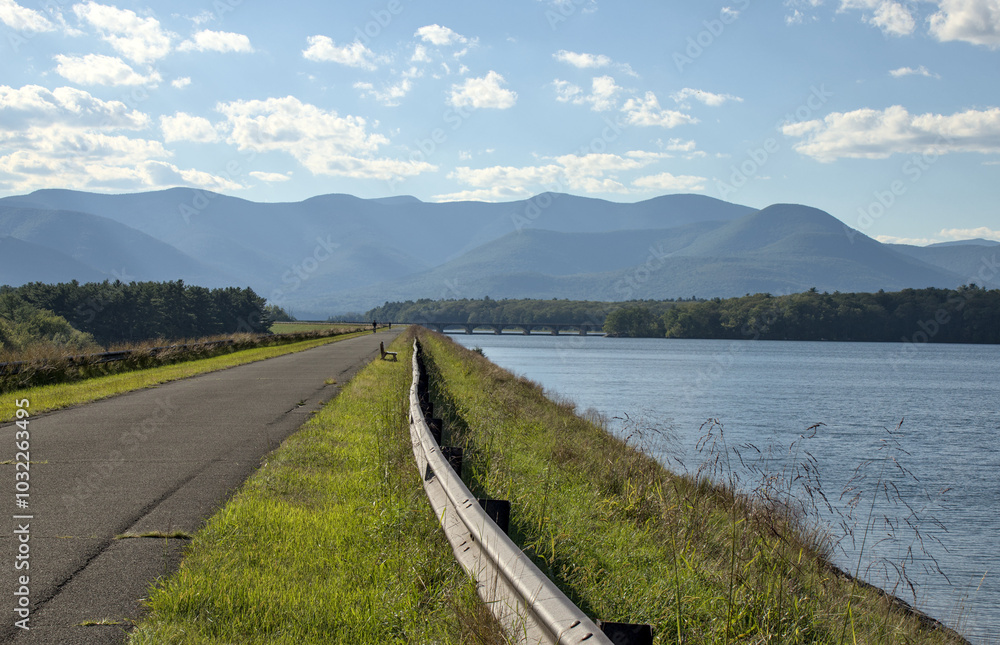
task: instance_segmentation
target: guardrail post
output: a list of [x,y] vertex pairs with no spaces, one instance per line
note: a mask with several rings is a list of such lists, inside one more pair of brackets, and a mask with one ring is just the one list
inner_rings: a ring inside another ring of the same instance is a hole
[[449,463],[460,479],[462,476],[462,465],[464,453],[463,448],[455,446],[444,446],[441,448],[442,454]]
[[443,420],[438,418],[427,418],[427,424],[435,441],[440,446],[442,442]]
[[616,645],[652,645],[653,641],[653,631],[650,625],[610,622],[598,620],[597,623],[605,635]]
[[505,534],[509,534],[510,502],[506,500],[501,500],[480,498],[477,500],[486,513],[503,532]]

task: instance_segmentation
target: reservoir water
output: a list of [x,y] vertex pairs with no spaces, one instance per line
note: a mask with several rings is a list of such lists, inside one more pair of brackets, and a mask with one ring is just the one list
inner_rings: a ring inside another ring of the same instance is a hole
[[[768,454],[772,472],[802,461],[806,451],[815,458],[824,491],[835,510],[820,509],[816,516],[840,540],[834,558],[838,565],[854,573],[860,561],[862,576],[914,604],[911,588],[900,580],[900,569],[916,588],[916,606],[966,635],[976,644],[1000,642],[1000,346],[960,345],[646,339],[506,334],[457,334],[451,337],[468,348],[480,347],[492,361],[543,386],[549,395],[573,401],[581,412],[592,408],[608,419],[612,431],[638,441],[672,469],[694,472],[705,455],[695,449],[709,418],[723,425],[728,447],[736,447],[748,462],[759,463]],[[742,486],[751,488],[755,474],[741,471]],[[867,476],[845,495],[841,495],[858,473]],[[856,510],[849,515],[849,498],[861,494]],[[867,525],[870,536],[861,549],[861,538]],[[855,539],[845,536],[850,525]]]

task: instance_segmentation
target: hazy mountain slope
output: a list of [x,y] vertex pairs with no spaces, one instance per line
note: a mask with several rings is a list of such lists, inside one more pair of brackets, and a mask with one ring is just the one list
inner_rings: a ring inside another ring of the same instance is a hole
[[214,271],[199,261],[152,237],[107,218],[86,213],[58,210],[41,210],[25,208],[9,208],[0,203],[0,235],[9,236],[47,248],[69,257],[105,276],[119,276],[125,280],[159,280],[166,276],[211,287],[228,284],[232,279],[223,273]]
[[823,291],[859,291],[896,290],[908,287],[957,286],[961,281],[957,275],[896,252],[874,240],[849,229],[825,212],[804,206],[775,205],[728,223],[693,225],[673,229],[584,235],[531,230],[502,238],[419,275],[378,285],[379,297],[367,300],[364,293],[353,292],[339,296],[356,308],[371,302],[426,297],[556,297],[618,300],[635,298],[726,297],[762,292],[781,294],[803,291],[813,287]]
[[63,253],[49,248],[8,236],[0,236],[0,285],[18,286],[31,282],[57,283],[70,281],[76,279],[82,282],[93,281],[101,281],[113,278]]
[[179,188],[151,193],[106,195],[52,189],[0,200],[0,213],[8,213],[6,234],[49,246],[105,273],[124,270],[138,279],[183,279],[213,286],[222,274],[229,284],[251,287],[278,304],[308,316],[365,309],[388,300],[481,296],[610,299],[736,296],[756,292],[786,293],[815,287],[827,291],[871,291],[933,286],[954,287],[968,281],[973,255],[989,247],[892,248],[854,231],[828,214],[805,206],[782,204],[758,210],[699,195],[668,195],[636,203],[618,203],[551,192],[509,203],[458,202],[435,204],[404,196],[368,200],[341,194],[321,195],[296,203],[259,203],[197,190]]
[[437,269],[433,269],[424,274],[422,279],[443,280],[463,272],[474,274],[534,273],[557,276],[564,275],[600,273],[628,268],[645,259],[654,248],[658,254],[668,253],[685,247],[700,235],[721,225],[718,221],[699,224],[690,224],[667,230],[632,230],[601,233],[563,233],[539,229],[525,229],[476,248]]
[[922,247],[898,244],[888,245],[894,250],[900,253],[957,274],[962,277],[964,284],[975,283],[981,286],[996,288],[1000,287],[1000,243],[983,240],[971,240],[955,243],[944,243]]

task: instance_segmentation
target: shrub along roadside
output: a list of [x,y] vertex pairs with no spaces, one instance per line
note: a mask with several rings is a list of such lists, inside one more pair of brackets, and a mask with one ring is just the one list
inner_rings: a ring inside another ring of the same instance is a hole
[[111,348],[110,352],[123,352],[122,359],[107,362],[97,353],[67,357],[64,347],[52,344],[35,346],[15,358],[21,364],[0,366],[0,393],[37,386],[72,382],[188,361],[198,360],[254,348],[277,346],[309,340],[329,338],[362,330],[356,327],[342,327],[317,331],[299,332],[275,335],[238,334],[172,342],[156,339],[140,343],[118,345]]
[[75,382],[31,387],[15,390],[0,396],[0,422],[12,421],[16,412],[15,402],[24,398],[30,400],[32,414],[59,409],[204,373],[313,348],[326,343],[349,339],[366,332],[316,337],[289,343],[234,351],[231,345],[223,355],[197,360],[191,357],[181,362],[144,369],[135,369],[103,376],[96,376]]
[[351,381],[344,390],[274,453],[226,506],[196,535],[181,568],[150,595],[151,613],[130,637],[132,645],[175,643],[486,643],[501,642],[497,628],[476,597],[473,584],[457,564],[426,499],[413,460],[408,427],[409,359],[413,337],[406,333],[395,344],[399,362],[375,361]]
[[[851,580],[829,564],[823,536],[809,530],[781,490],[767,489],[751,497],[733,494],[731,487],[710,484],[707,477],[675,476],[648,456],[608,434],[600,425],[574,415],[572,407],[547,400],[538,386],[507,372],[440,335],[421,330],[420,337],[427,354],[436,414],[445,420],[446,441],[466,448],[465,479],[475,494],[512,501],[512,536],[585,612],[597,619],[652,624],[659,643],[964,643],[956,634],[928,623],[882,593]],[[712,446],[714,481],[727,481],[729,449],[720,428],[711,425],[707,440]]]

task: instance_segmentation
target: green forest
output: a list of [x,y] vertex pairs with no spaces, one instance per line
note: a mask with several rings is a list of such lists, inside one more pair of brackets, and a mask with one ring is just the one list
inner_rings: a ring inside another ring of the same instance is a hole
[[907,289],[897,292],[859,293],[820,293],[813,291],[778,297],[765,293],[735,298],[683,303],[660,314],[640,306],[625,307],[612,313],[605,321],[604,331],[611,336],[729,339],[864,341],[899,342],[1000,343],[1000,290],[986,290],[973,284],[956,289]]
[[165,282],[109,282],[81,284],[74,281],[60,284],[31,283],[18,287],[0,286],[0,345],[6,350],[20,350],[35,342],[46,342],[73,348],[150,340],[194,338],[241,332],[266,333],[274,319],[284,313],[248,288],[230,288],[212,289],[185,284],[181,281]]
[[611,302],[554,300],[428,300],[387,303],[366,313],[367,318],[390,322],[426,324],[439,322],[460,323],[587,323],[600,326],[608,336],[727,339],[867,341],[892,342],[1000,343],[1000,290],[988,290],[973,284],[954,289],[906,289],[898,292],[858,293],[820,293],[815,290],[784,296],[757,294],[731,299]]
[[586,323],[597,326],[603,325],[608,313],[627,305],[643,306],[659,315],[673,305],[673,301],[633,301],[629,303],[616,302],[524,299],[509,299],[495,300],[487,297],[482,299],[421,300],[389,303],[368,311],[365,315],[366,320],[419,324],[434,323]]

